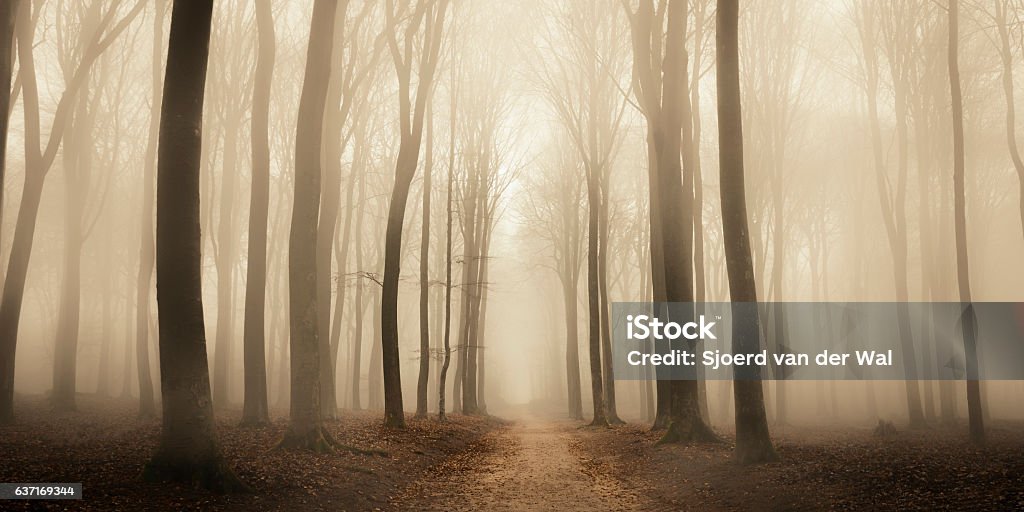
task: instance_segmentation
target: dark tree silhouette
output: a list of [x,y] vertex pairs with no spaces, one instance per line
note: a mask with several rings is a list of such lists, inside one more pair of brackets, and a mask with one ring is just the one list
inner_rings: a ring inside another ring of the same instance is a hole
[[948,65],[953,124],[953,154],[954,220],[957,272],[957,278],[961,302],[968,304],[960,319],[962,331],[965,359],[966,385],[970,438],[975,442],[982,442],[985,436],[980,386],[978,374],[976,318],[972,303],[967,245],[965,179],[965,159],[963,113],[963,102],[960,78],[958,49],[959,37],[959,0],[950,0],[948,6]]
[[144,470],[146,480],[184,482],[219,491],[235,491],[246,489],[224,462],[217,439],[211,397],[202,300],[200,214],[200,169],[202,138],[202,118],[213,1],[177,2],[173,7],[161,114],[157,185],[157,289],[163,418],[159,446]]
[[[400,147],[396,163],[395,178],[386,224],[383,285],[381,299],[381,342],[385,403],[385,425],[392,427],[404,427],[405,423],[402,401],[398,339],[398,290],[404,217],[411,183],[416,171],[422,139],[425,109],[433,89],[433,77],[437,64],[448,0],[418,0],[411,9],[407,2],[400,2],[398,13],[393,0],[388,0],[386,7],[388,43],[398,77],[400,116]],[[415,96],[411,96],[411,75],[413,68],[413,40],[420,31],[421,25],[423,34]],[[399,30],[395,20],[407,17],[407,30]],[[400,47],[396,32],[404,32],[404,38]]]
[[242,424],[257,425],[269,422],[265,352],[264,318],[266,297],[267,263],[267,234],[270,179],[269,117],[270,97],[275,57],[275,34],[270,2],[262,1],[255,4],[258,39],[258,50],[253,91],[253,104],[251,133],[252,175],[247,256],[243,357],[244,369],[244,396]]
[[[757,297],[747,220],[744,174],[742,119],[739,82],[738,21],[738,0],[719,0],[716,15],[716,34],[720,185],[723,231],[730,295],[732,302],[757,302]],[[736,458],[742,463],[755,463],[773,460],[777,457],[770,440],[765,410],[760,367],[752,366],[737,366],[734,387],[736,435]],[[755,353],[759,351],[759,327],[755,307],[749,314],[734,314],[732,336],[734,353]]]

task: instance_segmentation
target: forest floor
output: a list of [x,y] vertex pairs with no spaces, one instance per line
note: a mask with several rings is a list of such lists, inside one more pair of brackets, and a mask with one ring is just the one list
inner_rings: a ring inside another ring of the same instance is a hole
[[977,448],[966,440],[965,428],[904,430],[885,438],[875,437],[870,429],[849,427],[788,427],[772,435],[782,460],[760,466],[738,466],[732,459],[731,432],[723,432],[724,443],[656,446],[659,434],[640,424],[594,429],[573,421],[544,419],[525,413],[515,423],[454,415],[449,422],[410,419],[407,430],[384,429],[379,412],[342,412],[342,419],[326,423],[336,438],[349,445],[386,451],[387,457],[343,452],[329,455],[273,450],[288,421],[280,416],[266,429],[240,429],[238,410],[218,413],[218,431],[227,461],[254,491],[250,494],[216,495],[182,486],[142,483],[139,474],[157,444],[159,421],[138,421],[134,402],[79,395],[79,412],[55,414],[43,397],[17,397],[18,423],[0,427],[0,482],[83,482],[83,501],[9,501],[0,503],[0,509],[135,510],[139,509],[210,510],[565,510],[907,510],[1024,510],[1024,423],[993,423],[986,445]]
[[788,428],[780,435],[773,434],[780,461],[756,466],[739,466],[732,459],[731,431],[723,433],[725,441],[720,444],[654,446],[661,434],[639,425],[580,430],[573,447],[591,473],[611,475],[651,501],[650,510],[1024,510],[1024,423],[996,423],[988,427],[987,444],[979,448],[967,441],[966,426],[915,430],[900,429],[895,435],[884,438],[876,437],[871,429],[844,427]]
[[240,478],[255,490],[250,494],[215,495],[183,486],[144,483],[140,477],[142,468],[155,449],[160,427],[158,420],[139,421],[135,402],[78,395],[78,413],[55,413],[42,396],[18,396],[15,403],[17,423],[0,427],[0,482],[83,482],[83,501],[0,501],[0,510],[74,509],[79,510],[373,510],[387,507],[389,500],[409,484],[427,475],[428,471],[477,447],[486,433],[504,428],[503,421],[452,415],[447,423],[409,418],[407,430],[384,429],[380,412],[342,411],[342,419],[326,423],[336,439],[351,446],[384,450],[388,456],[361,455],[348,452],[326,455],[272,449],[282,436],[288,420],[278,416],[268,428],[252,429],[238,427],[241,412],[229,410],[217,414],[218,431],[225,456]]

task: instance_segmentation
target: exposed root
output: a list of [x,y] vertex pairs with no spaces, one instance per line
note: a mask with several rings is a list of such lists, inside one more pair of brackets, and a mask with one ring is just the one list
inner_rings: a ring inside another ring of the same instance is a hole
[[698,418],[691,421],[685,422],[673,421],[669,423],[665,433],[654,445],[658,446],[665,444],[713,443],[723,443],[724,441],[709,427]]

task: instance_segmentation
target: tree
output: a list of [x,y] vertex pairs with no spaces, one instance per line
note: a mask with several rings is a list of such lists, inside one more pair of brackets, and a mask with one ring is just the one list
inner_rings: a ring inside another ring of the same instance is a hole
[[[897,303],[897,313],[903,365],[907,378],[905,384],[910,426],[919,427],[925,423],[917,377],[917,367],[908,307],[907,264],[907,246],[906,197],[908,162],[907,108],[909,69],[907,52],[912,51],[906,39],[915,33],[917,28],[902,26],[903,22],[914,22],[917,18],[914,13],[902,12],[888,13],[884,16],[877,13],[872,2],[863,2],[858,9],[858,27],[863,54],[869,120],[877,189],[892,260]],[[880,17],[884,17],[886,24],[880,24],[893,81],[898,154],[896,187],[892,190],[886,172],[878,110],[879,75],[876,49]],[[892,6],[907,9],[914,7],[907,2]]]
[[281,443],[282,447],[308,449],[319,452],[333,451],[334,441],[322,425],[320,402],[320,362],[316,288],[318,277],[315,255],[321,187],[321,157],[323,121],[330,67],[335,16],[338,3],[330,0],[315,0],[313,10],[305,70],[296,129],[294,198],[289,241],[289,291],[290,313],[291,381],[290,423]]
[[[716,17],[716,38],[720,179],[720,187],[724,243],[731,302],[756,303],[757,298],[747,221],[744,176],[742,119],[739,82],[738,24],[738,0],[718,0]],[[736,375],[734,386],[736,438],[736,459],[742,463],[755,463],[773,460],[777,457],[770,441],[765,410],[760,368],[753,365],[733,368]],[[759,351],[759,329],[756,307],[749,314],[734,314],[732,332],[733,352],[751,354]]]
[[[0,184],[4,183],[6,171],[6,157],[9,116],[7,114],[10,108],[15,26],[20,0],[11,0],[0,4]],[[3,201],[3,187],[0,187],[0,211],[2,211]]]
[[219,491],[238,491],[246,488],[224,462],[217,439],[210,390],[202,300],[199,172],[201,158],[203,105],[213,5],[212,1],[177,2],[173,7],[161,114],[157,185],[157,288],[163,417],[159,446],[144,470],[146,480],[181,482]]
[[34,26],[31,5],[19,10],[16,31],[24,116],[25,178],[0,304],[0,423],[13,421],[14,374],[18,332],[27,274],[44,182],[56,156],[69,122],[77,94],[86,84],[89,69],[99,57],[127,27],[146,4],[140,0],[118,23],[113,23],[120,3],[116,1],[98,20],[96,26],[81,53],[81,59],[61,95],[54,113],[51,132],[43,147],[41,136],[39,94],[33,54],[34,42]]
[[135,333],[136,363],[140,394],[139,417],[152,417],[156,415],[149,356],[150,337],[149,330],[152,290],[152,283],[155,260],[154,223],[154,185],[156,170],[157,149],[160,123],[160,112],[163,63],[163,32],[166,3],[162,0],[155,2],[155,11],[153,24],[151,84],[153,98],[151,106],[149,128],[143,173],[142,209],[140,231],[139,266],[136,288],[136,328]]
[[1022,229],[1024,231],[1024,161],[1021,156],[1016,138],[1016,114],[1014,98],[1013,67],[1014,54],[1011,50],[1010,43],[1010,26],[1007,19],[1009,7],[1009,0],[996,0],[995,5],[995,21],[999,37],[999,51],[1002,67],[1002,84],[1006,106],[1006,135],[1009,153],[1020,183],[1020,210]]
[[421,237],[420,266],[420,299],[419,303],[420,341],[419,372],[417,386],[417,402],[416,417],[425,417],[427,413],[428,398],[427,393],[427,386],[429,377],[430,359],[429,289],[429,274],[430,219],[431,209],[430,200],[431,194],[433,159],[433,110],[428,104],[427,113],[426,151],[424,167],[424,178],[422,190],[422,214]]
[[970,285],[966,224],[965,178],[965,161],[962,93],[961,89],[958,53],[959,31],[959,0],[950,0],[948,6],[948,65],[952,107],[953,127],[953,146],[954,166],[953,170],[957,277],[961,302],[967,304],[960,320],[962,331],[965,359],[966,381],[970,438],[975,442],[982,442],[985,436],[978,371],[976,340],[976,317],[973,309]]
[[[433,77],[437,64],[448,0],[419,0],[410,11],[409,0],[400,1],[396,9],[395,0],[386,2],[387,42],[395,66],[399,89],[400,145],[395,170],[395,180],[388,214],[385,241],[383,287],[381,301],[381,340],[385,403],[385,424],[390,427],[402,428],[405,423],[402,403],[398,335],[398,292],[404,219],[411,182],[415,175],[421,145],[425,108],[433,89]],[[413,64],[413,49],[422,24],[423,32],[416,93],[411,97],[411,75]],[[409,17],[404,32],[396,25],[396,19]],[[397,32],[402,32],[404,37],[400,49]]]
[[244,395],[242,423],[249,425],[261,425],[269,422],[265,352],[265,313],[267,269],[267,233],[270,179],[269,116],[270,98],[276,47],[274,24],[271,11],[270,0],[255,3],[258,38],[258,52],[254,79],[251,136],[252,166],[252,180],[249,213],[249,229],[247,253],[243,359],[244,363]]
[[[686,0],[668,0],[656,9],[651,0],[641,0],[635,13],[624,0],[630,22],[633,52],[633,89],[639,108],[647,123],[647,135],[651,214],[652,280],[655,302],[693,302],[692,249],[692,191],[684,187],[683,174],[691,171],[692,159],[680,157],[682,148],[690,147],[691,130],[683,130],[683,119],[689,123],[690,107],[687,91],[688,63],[685,40],[688,5]],[[714,439],[714,434],[700,416],[697,381],[693,380],[659,381],[658,399],[659,416],[669,429],[662,441],[690,441]]]

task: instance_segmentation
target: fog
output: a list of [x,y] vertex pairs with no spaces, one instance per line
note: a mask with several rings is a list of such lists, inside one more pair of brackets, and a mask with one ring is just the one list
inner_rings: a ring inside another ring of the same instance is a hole
[[[644,66],[660,69],[673,44],[664,7],[653,13],[656,47],[642,65],[636,63],[643,10],[630,1],[338,1],[327,68],[319,149],[318,241],[302,250],[317,257],[318,331],[337,353],[319,362],[334,396],[319,399],[327,417],[358,408],[385,409],[386,260],[389,215],[402,200],[397,309],[398,368],[405,411],[416,410],[423,330],[420,311],[428,311],[427,411],[435,414],[444,348],[446,266],[451,264],[449,410],[507,415],[534,413],[590,417],[593,412],[591,338],[589,279],[588,254],[600,246],[600,305],[652,300],[650,129],[668,110],[669,96],[685,103],[682,142],[675,162],[686,199],[660,221],[684,226],[685,252],[664,252],[690,275],[689,301],[730,301],[719,175],[720,143],[714,1],[686,1],[681,94],[660,92],[673,77],[656,69],[651,91]],[[954,142],[948,63],[948,10],[937,2],[786,1],[740,1],[739,69],[746,207],[756,298],[762,301],[961,301],[955,231]],[[175,205],[155,205],[156,146],[171,10],[163,1],[22,1],[13,67],[0,236],[4,288],[0,333],[14,358],[14,393],[55,395],[56,407],[75,408],[75,393],[161,401],[157,285],[152,248],[157,207],[175,215]],[[245,330],[254,171],[254,84],[261,47],[256,11],[265,3],[224,0],[214,6],[203,110],[200,202],[202,303],[214,409],[239,409],[245,400],[243,334]],[[1013,112],[1024,93],[1024,3],[1000,0],[960,4],[958,50],[962,103],[966,251],[971,301],[1019,301],[1024,284],[1024,167],[1016,153],[1024,128]],[[304,80],[317,80],[306,66],[314,2],[268,1],[274,33],[267,130],[269,153],[265,286],[263,323],[267,396],[272,417],[287,414],[291,391],[289,261],[295,258],[293,212]],[[872,424],[879,418],[913,422],[904,382],[765,381],[765,403],[771,424]],[[606,366],[604,396],[615,389],[608,416],[639,422],[655,421],[654,382],[615,381]],[[922,374],[917,400],[926,419],[968,415],[963,383],[935,383]],[[986,416],[1020,419],[1020,382],[986,382],[981,385]],[[732,382],[715,380],[699,387],[711,426],[733,428]],[[412,171],[407,200],[400,193],[404,160]],[[424,233],[424,193],[430,196],[429,227]],[[782,412],[775,397],[781,385],[788,396]]]

